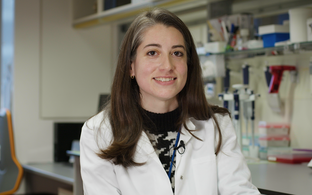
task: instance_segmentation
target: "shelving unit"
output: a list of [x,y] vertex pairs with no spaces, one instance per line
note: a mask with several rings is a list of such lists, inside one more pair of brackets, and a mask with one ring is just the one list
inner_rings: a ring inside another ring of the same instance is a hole
[[145,1],[137,3],[131,3],[107,10],[104,11],[103,0],[91,1],[87,3],[80,0],[72,0],[73,6],[73,28],[84,28],[96,25],[133,17],[138,14],[149,9],[156,6],[158,7],[165,8],[173,12],[181,11],[185,10],[189,10],[193,8],[207,5],[207,1],[203,0],[167,0]]
[[[237,57],[241,56],[243,58],[247,58],[270,53],[274,51],[279,52],[290,52],[295,53],[303,50],[312,51],[312,41],[306,41],[308,42],[290,43],[292,44],[283,45],[272,47],[263,48],[259,48],[244,50],[230,51],[215,53],[207,53],[206,56],[212,55],[223,55],[227,58]],[[204,56],[206,55],[201,54],[198,56]]]
[[[208,53],[205,55],[201,54],[198,56],[202,59],[205,59],[205,56],[218,55],[222,56],[225,61],[225,67],[229,69],[234,72],[239,73],[241,72],[242,64],[246,63],[253,67],[255,71],[262,71],[266,64],[284,64],[282,63],[291,64],[296,64],[299,70],[305,69],[308,70],[308,63],[306,63],[311,56],[312,48],[312,41],[307,41],[309,42],[291,43],[291,44],[265,48],[258,48],[254,49],[233,51],[214,53]],[[212,77],[203,77],[204,83],[217,83],[216,88],[217,94],[223,92],[222,78]],[[233,79],[235,79],[238,81],[237,77]],[[217,78],[219,81],[215,82]],[[217,100],[213,99],[212,102]]]

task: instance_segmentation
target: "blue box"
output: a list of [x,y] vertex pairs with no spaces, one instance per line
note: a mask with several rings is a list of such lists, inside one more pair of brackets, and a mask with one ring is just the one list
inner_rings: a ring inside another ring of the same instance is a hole
[[285,41],[290,39],[290,34],[288,33],[272,33],[268,34],[265,34],[261,35],[263,42],[263,46],[264,48],[269,47],[274,47],[276,42],[278,42]]

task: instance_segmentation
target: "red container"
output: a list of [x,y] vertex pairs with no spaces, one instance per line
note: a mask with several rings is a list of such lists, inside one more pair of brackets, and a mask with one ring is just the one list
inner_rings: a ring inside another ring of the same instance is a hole
[[310,150],[293,149],[293,150],[288,152],[276,154],[268,154],[268,161],[271,161],[285,163],[295,164],[307,162],[310,162],[312,158],[312,151]]

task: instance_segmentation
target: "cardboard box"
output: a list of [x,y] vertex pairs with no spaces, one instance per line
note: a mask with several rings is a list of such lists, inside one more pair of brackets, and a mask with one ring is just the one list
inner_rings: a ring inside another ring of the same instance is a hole
[[204,44],[206,54],[207,53],[217,53],[224,52],[226,47],[226,42],[209,42]]
[[268,25],[264,26],[260,26],[259,29],[259,35],[269,34],[274,33],[289,33],[289,25]]

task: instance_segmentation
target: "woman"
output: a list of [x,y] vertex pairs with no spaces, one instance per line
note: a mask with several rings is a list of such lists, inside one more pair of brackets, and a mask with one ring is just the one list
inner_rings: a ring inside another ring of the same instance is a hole
[[81,157],[81,171],[85,194],[93,195],[97,194],[148,195],[170,195],[174,194],[178,195],[255,194],[260,194],[250,181],[250,173],[239,148],[229,114],[226,109],[208,104],[204,95],[200,64],[190,32],[185,25],[177,16],[163,9],[154,9],[137,17],[131,25],[125,36],[121,49],[111,93],[111,100],[104,110],[87,121],[83,127],[80,143]]

